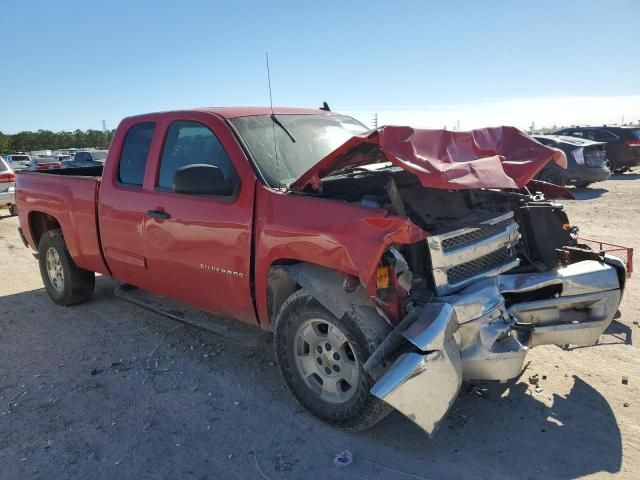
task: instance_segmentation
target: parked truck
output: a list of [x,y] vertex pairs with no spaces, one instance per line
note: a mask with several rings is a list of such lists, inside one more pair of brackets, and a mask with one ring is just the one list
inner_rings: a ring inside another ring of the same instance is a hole
[[216,314],[232,317],[272,332],[276,361],[285,382],[304,409],[330,424],[348,431],[366,430],[396,408],[431,435],[454,401],[464,380],[508,380],[520,374],[528,348],[540,345],[592,345],[612,321],[623,293],[626,275],[624,262],[582,245],[560,204],[549,198],[568,194],[564,188],[532,180],[550,161],[566,167],[564,153],[541,144],[511,126],[458,132],[388,126],[371,131],[350,117],[323,110],[241,107],[164,112],[125,118],[117,128],[104,167],[18,173],[17,192],[20,232],[25,244],[36,251],[44,286],[54,303],[67,306],[87,301],[94,291],[95,272]]

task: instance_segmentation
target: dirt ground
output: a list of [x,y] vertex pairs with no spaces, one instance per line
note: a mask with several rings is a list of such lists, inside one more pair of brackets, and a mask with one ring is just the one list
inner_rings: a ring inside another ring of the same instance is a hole
[[[640,475],[640,352],[634,334],[640,333],[640,299],[638,275],[629,282],[619,317],[595,347],[566,350],[555,347],[540,347],[531,351],[522,377],[503,385],[496,383],[466,385],[437,435],[431,440],[403,416],[394,413],[369,432],[348,435],[331,429],[301,411],[281,382],[269,348],[243,346],[141,309],[114,297],[112,279],[98,278],[96,292],[90,303],[68,309],[54,305],[43,291],[36,261],[16,236],[17,219],[0,210],[0,477],[4,480],[32,478],[129,479],[258,479],[339,478],[404,479],[618,478],[637,479]],[[564,202],[573,224],[579,225],[584,236],[635,247],[639,253],[640,175],[627,174],[577,192],[579,200]],[[340,469],[333,465],[334,456],[346,448],[353,454],[353,463]],[[529,376],[539,374],[541,391],[529,384]]]

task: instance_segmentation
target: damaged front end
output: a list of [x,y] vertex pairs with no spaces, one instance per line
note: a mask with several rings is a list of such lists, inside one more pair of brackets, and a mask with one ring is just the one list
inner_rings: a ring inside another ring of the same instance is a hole
[[[521,372],[525,356],[530,347],[547,344],[593,345],[613,319],[621,299],[626,268],[618,258],[593,254],[589,258],[548,271],[508,274],[496,265],[485,265],[484,274],[467,268],[467,278],[451,277],[445,268],[443,275],[436,273],[445,263],[434,260],[434,278],[442,277],[440,284],[436,279],[437,296],[424,306],[415,306],[416,311],[407,315],[409,322],[402,321],[390,336],[393,340],[384,342],[365,366],[377,381],[372,389],[372,394],[383,400],[408,417],[429,434],[433,434],[456,398],[463,380],[492,380],[505,381],[515,377]],[[499,237],[507,250],[514,247],[510,224],[502,218],[503,230],[478,241],[486,246]],[[438,246],[440,253],[450,235],[437,239],[429,239],[430,249]],[[503,265],[513,266],[514,261],[508,254],[503,260]],[[461,284],[467,284],[453,293],[448,293]],[[459,265],[467,263],[464,254]]]
[[394,328],[363,366],[376,382],[370,392],[402,413],[431,435],[452,405],[464,380],[506,380],[519,376],[528,349],[538,345],[593,345],[611,322],[620,303],[627,272],[625,264],[617,258],[592,250],[578,239],[578,228],[571,226],[561,204],[547,198],[570,198],[568,190],[532,179],[550,162],[566,168],[566,159],[560,151],[545,147],[512,127],[458,132],[413,129],[408,127],[385,127],[369,134],[352,138],[300,177],[291,187],[302,194],[372,207],[372,212],[386,211],[387,218],[404,219],[425,234],[420,241],[405,243],[384,237],[386,252],[381,259],[377,255],[363,271],[378,271],[378,276],[360,274],[360,279],[381,314]]

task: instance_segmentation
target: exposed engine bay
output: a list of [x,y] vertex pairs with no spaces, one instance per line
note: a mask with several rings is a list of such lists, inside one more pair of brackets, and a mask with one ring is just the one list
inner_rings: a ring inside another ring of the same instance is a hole
[[402,249],[413,277],[412,295],[428,298],[429,294],[439,296],[452,293],[472,283],[481,277],[497,275],[508,271],[512,273],[540,272],[555,268],[568,261],[565,247],[577,247],[578,228],[571,227],[561,204],[548,200],[541,194],[533,194],[525,190],[515,191],[493,190],[444,190],[423,187],[415,176],[399,168],[389,167],[377,170],[368,170],[363,168],[323,180],[320,196],[338,199],[386,209],[390,215],[407,217],[431,235],[426,242],[410,245]]

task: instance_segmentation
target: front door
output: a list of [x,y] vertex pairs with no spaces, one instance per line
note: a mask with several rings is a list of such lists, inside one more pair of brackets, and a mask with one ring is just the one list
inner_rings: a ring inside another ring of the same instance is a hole
[[[195,113],[188,117],[177,115],[164,123],[162,148],[155,167],[154,188],[151,205],[147,213],[143,230],[150,290],[210,311],[252,323],[256,322],[250,286],[251,249],[254,185],[249,165],[243,157],[243,153],[229,129],[219,118],[206,113]],[[176,193],[172,189],[175,172],[182,167],[195,164],[215,165],[235,189],[219,195],[207,195]]]

